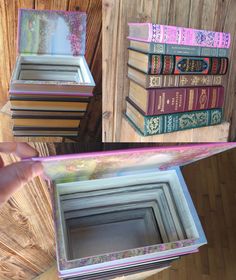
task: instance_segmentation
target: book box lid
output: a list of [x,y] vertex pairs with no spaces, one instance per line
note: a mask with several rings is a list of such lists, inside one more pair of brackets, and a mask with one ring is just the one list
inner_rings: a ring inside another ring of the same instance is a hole
[[55,11],[36,10],[26,9],[19,9],[18,28],[18,51],[20,54],[63,55],[71,55],[76,56],[85,54],[86,36],[86,13],[79,12]]
[[113,177],[117,177],[130,174],[138,173],[146,171],[163,170],[178,166],[182,166],[224,151],[236,147],[236,143],[215,143],[213,144],[202,144],[166,147],[158,147],[120,150],[104,152],[85,153],[59,156],[43,158],[34,158],[33,161],[41,161],[44,167],[46,177],[52,181],[61,182],[66,182],[81,181]]

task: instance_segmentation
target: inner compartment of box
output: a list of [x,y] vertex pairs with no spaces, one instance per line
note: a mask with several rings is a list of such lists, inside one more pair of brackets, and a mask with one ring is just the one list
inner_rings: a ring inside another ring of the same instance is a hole
[[168,171],[164,171],[148,174],[148,173],[131,176],[123,176],[113,179],[109,178],[82,182],[66,183],[57,183],[58,204],[62,228],[63,236],[61,241],[64,245],[65,253],[68,260],[72,260],[123,251],[152,246],[159,244],[190,239],[197,239],[199,236],[192,217],[189,211],[187,203],[175,173]]
[[41,64],[31,64],[23,63],[25,64],[21,64],[21,68],[19,72],[19,76],[18,79],[21,80],[47,81],[60,81],[71,82],[84,83],[82,73],[80,67],[71,67],[67,65],[61,65]]
[[77,85],[80,84],[93,84],[93,80],[91,76],[86,62],[83,56],[75,56],[77,57],[70,56],[48,55],[20,55],[17,61],[15,73],[13,75],[13,81],[28,83],[26,82],[33,83],[39,82],[42,83],[68,83]]
[[154,213],[152,208],[144,208],[142,209],[133,209],[121,211],[117,211],[105,213],[82,217],[74,219],[70,219],[66,220],[66,225],[69,242],[69,247],[70,259],[74,259],[86,257],[92,255],[96,255],[118,251],[141,247],[161,243],[161,239]]

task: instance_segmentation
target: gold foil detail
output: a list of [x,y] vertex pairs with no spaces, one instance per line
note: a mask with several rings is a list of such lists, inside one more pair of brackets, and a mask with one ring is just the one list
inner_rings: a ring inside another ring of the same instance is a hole
[[161,77],[150,76],[149,85],[151,87],[161,87],[162,86],[161,82],[161,80],[162,82]]
[[211,108],[215,108],[216,107],[217,99],[217,89],[215,88],[213,88],[212,95],[213,96],[212,99]]
[[204,109],[206,108],[207,98],[207,91],[206,89],[202,89],[201,91],[200,98],[199,96],[200,109]]
[[189,92],[189,101],[188,110],[193,110],[194,98],[194,92],[195,94],[194,89],[191,89]]

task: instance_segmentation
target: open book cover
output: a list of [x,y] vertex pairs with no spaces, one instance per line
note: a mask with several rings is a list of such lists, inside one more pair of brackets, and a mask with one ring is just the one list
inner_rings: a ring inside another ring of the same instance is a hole
[[18,30],[18,52],[22,54],[32,54],[55,55],[69,55],[76,56],[85,54],[86,36],[86,13],[78,12],[34,10],[28,9],[22,9],[19,11]]
[[34,158],[33,160],[42,162],[44,166],[47,177],[52,180],[58,180],[66,182],[77,180],[86,180],[103,178],[126,175],[130,173],[139,172],[139,170],[159,170],[166,169],[177,166],[182,166],[227,150],[236,147],[236,143],[215,143],[211,144],[203,144],[187,145],[168,147],[159,147],[145,148],[121,150],[115,151],[74,154],[43,158]]

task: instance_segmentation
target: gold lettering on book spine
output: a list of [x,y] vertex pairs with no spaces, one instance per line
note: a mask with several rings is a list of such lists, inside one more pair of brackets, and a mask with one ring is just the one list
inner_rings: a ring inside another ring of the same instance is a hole
[[160,95],[159,95],[158,99],[158,103],[157,107],[158,111],[164,112],[166,100],[166,93],[164,92]]
[[178,108],[182,108],[183,100],[183,96],[184,95],[180,94],[181,93],[177,91],[175,97],[176,98],[173,98],[172,102],[172,106],[173,106],[175,111],[179,110],[178,109]]
[[189,99],[188,110],[193,110],[194,100],[194,96],[195,92],[194,89],[191,89],[189,92]]
[[165,108],[166,98],[166,94],[164,91],[162,94],[161,110],[161,112],[164,112]]

